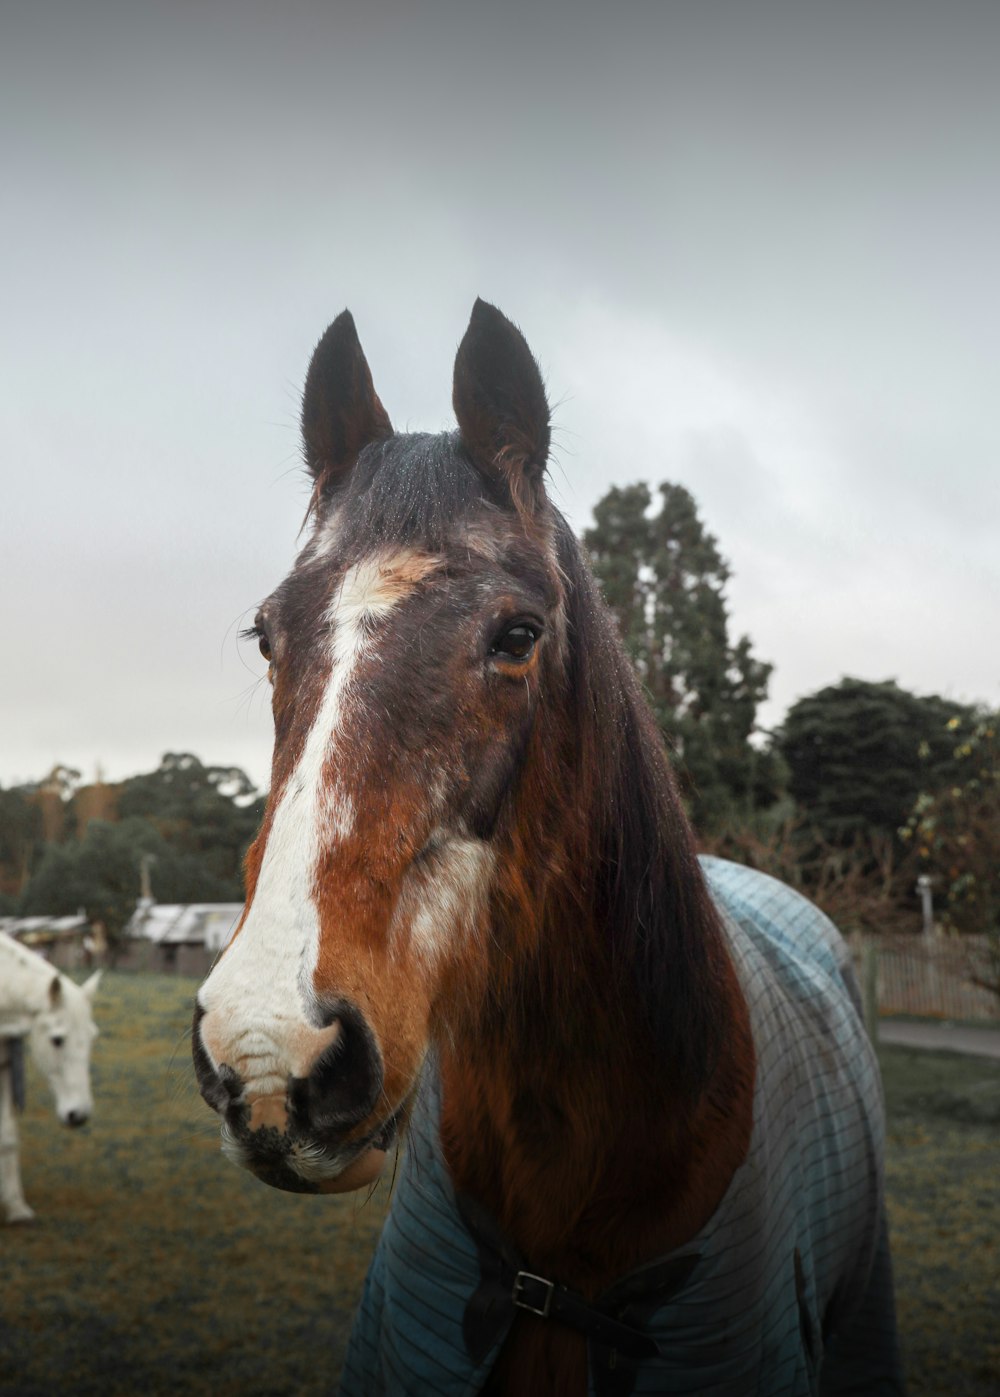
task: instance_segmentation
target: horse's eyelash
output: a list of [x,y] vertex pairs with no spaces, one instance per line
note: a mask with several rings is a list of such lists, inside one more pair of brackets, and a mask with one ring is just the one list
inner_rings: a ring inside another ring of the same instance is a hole
[[264,633],[258,625],[254,624],[239,631],[238,638],[241,641],[258,641],[264,637]]

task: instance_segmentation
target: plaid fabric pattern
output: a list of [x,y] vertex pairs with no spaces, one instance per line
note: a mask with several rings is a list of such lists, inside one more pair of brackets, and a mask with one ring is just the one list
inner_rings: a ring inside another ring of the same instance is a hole
[[[764,874],[707,857],[701,864],[720,912],[751,1011],[757,1058],[753,1132],[749,1152],[712,1219],[677,1255],[697,1252],[699,1259],[683,1289],[655,1313],[648,1329],[660,1343],[661,1356],[642,1365],[630,1390],[636,1394],[730,1395],[891,1394],[903,1393],[882,1189],[883,1112],[877,1064],[861,1019],[859,998],[845,945],[828,919],[801,896]],[[438,1084],[432,1072],[423,1087],[392,1208],[370,1269],[342,1375],[341,1397],[402,1397],[406,1394],[469,1397],[481,1390],[500,1347],[475,1366],[462,1343],[462,1316],[479,1277],[476,1248],[460,1219],[438,1141]]]

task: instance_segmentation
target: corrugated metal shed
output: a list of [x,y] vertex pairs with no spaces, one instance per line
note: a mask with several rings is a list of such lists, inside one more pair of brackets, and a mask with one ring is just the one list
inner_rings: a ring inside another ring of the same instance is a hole
[[141,900],[126,928],[126,934],[130,937],[151,942],[158,945],[198,945],[213,954],[218,952],[228,941],[243,910],[242,903],[198,904],[158,904]]
[[50,941],[82,934],[88,926],[87,917],[81,914],[56,917],[41,915],[26,917],[0,917],[0,930],[29,946],[36,941]]

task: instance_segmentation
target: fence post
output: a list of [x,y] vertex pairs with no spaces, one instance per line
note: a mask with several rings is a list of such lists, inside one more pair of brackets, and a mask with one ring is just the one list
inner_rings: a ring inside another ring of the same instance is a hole
[[936,1015],[948,1016],[950,1005],[946,1004],[938,969],[938,952],[940,947],[934,922],[932,880],[927,874],[920,874],[915,889],[921,901],[923,932],[923,941],[927,958],[928,969],[927,984],[931,1002],[923,1011]]

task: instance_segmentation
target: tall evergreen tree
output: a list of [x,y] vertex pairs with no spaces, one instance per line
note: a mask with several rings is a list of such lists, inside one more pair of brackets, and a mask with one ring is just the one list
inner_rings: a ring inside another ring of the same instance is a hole
[[583,535],[596,574],[672,752],[697,821],[716,825],[732,814],[770,803],[775,797],[775,762],[769,754],[757,751],[750,742],[759,703],[765,698],[772,666],[754,658],[748,637],[730,643],[725,589],[730,573],[713,536],[704,528],[690,492],[669,482],[659,486],[659,508],[651,514],[652,496],[647,484],[611,488],[594,509],[594,526]]

